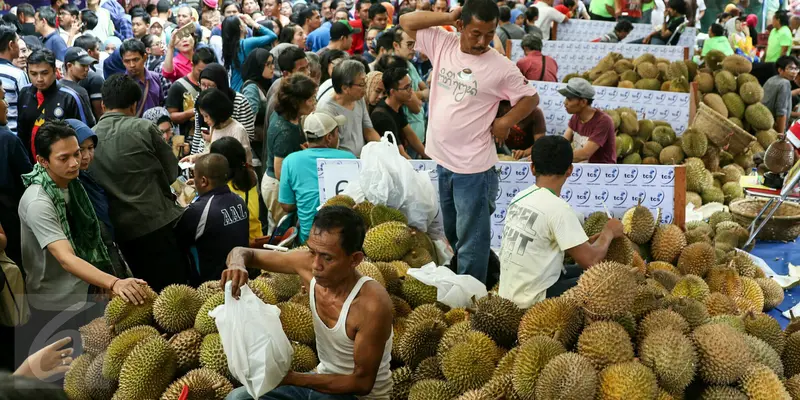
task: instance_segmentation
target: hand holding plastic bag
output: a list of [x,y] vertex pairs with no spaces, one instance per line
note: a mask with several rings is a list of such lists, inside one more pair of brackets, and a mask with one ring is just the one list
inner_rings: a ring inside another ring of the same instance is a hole
[[283,330],[280,319],[280,309],[276,306],[264,303],[245,285],[241,287],[240,299],[236,300],[232,295],[232,282],[227,282],[225,288],[225,303],[208,313],[215,320],[227,359],[229,369],[233,376],[246,387],[247,391],[254,399],[276,388],[290,370],[293,354],[291,344]]
[[469,275],[459,275],[446,267],[437,267],[434,263],[430,263],[418,268],[409,268],[407,274],[417,279],[427,285],[437,287],[437,301],[447,305],[453,308],[465,307],[469,307],[473,305],[472,296],[477,300],[488,295],[485,285],[475,278]]

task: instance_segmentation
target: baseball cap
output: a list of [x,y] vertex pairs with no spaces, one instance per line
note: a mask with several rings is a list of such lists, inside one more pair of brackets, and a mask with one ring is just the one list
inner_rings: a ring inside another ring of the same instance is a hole
[[64,62],[68,63],[73,62],[78,62],[84,65],[89,65],[99,62],[91,57],[85,49],[78,47],[71,47],[66,50],[64,58]]
[[338,126],[343,126],[346,122],[346,117],[341,115],[333,116],[324,113],[316,112],[308,115],[305,119],[303,126],[304,133],[309,138],[322,138],[331,132]]
[[595,91],[592,85],[586,80],[582,78],[571,78],[565,87],[558,90],[560,94],[568,98],[574,98],[593,99],[595,95]]
[[348,21],[344,20],[340,20],[333,23],[331,27],[330,34],[331,40],[338,40],[348,35],[361,32],[360,28],[353,28]]

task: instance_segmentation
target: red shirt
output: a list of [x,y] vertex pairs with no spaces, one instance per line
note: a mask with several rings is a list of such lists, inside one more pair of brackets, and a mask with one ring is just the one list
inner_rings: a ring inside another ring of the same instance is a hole
[[[558,82],[558,66],[556,61],[551,57],[542,55],[541,51],[531,51],[528,55],[517,61],[517,66],[526,79],[535,81]],[[542,69],[544,65],[544,74],[542,74]]]
[[573,115],[567,126],[574,131],[573,142],[578,143],[588,140],[598,145],[599,149],[589,158],[588,162],[592,163],[611,164],[616,164],[617,159],[614,122],[608,114],[596,109],[593,117],[585,123],[581,123],[579,115]]
[[356,28],[361,29],[361,32],[352,35],[352,44],[350,49],[348,52],[352,55],[359,55],[363,54],[364,50],[365,36],[366,32],[363,26],[363,21],[359,19],[351,20],[349,22],[352,28]]

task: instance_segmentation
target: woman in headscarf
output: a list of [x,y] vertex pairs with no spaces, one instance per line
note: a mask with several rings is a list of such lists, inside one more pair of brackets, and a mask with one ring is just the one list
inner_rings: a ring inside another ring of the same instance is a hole
[[[250,138],[254,138],[255,128],[255,116],[251,107],[246,97],[241,93],[233,91],[230,87],[228,81],[228,73],[223,65],[216,63],[211,63],[201,72],[200,79],[200,84],[201,90],[206,90],[210,88],[216,88],[228,95],[229,99],[233,102],[234,106],[232,118],[240,123],[245,129]],[[210,138],[204,140],[203,133],[209,127],[203,120],[201,115],[195,106],[195,134],[192,141],[192,145],[191,154],[203,153]],[[206,133],[206,137],[210,136]]]
[[[243,80],[241,72],[242,64],[245,60],[248,54],[255,49],[264,47],[275,41],[277,37],[273,31],[257,23],[248,14],[241,14],[238,16],[231,16],[224,19],[222,26],[222,54],[225,67],[230,73],[230,85],[233,90],[238,92],[242,89]],[[251,27],[256,35],[246,39],[247,31],[247,26]]]
[[274,58],[267,49],[258,48],[251,52],[245,60],[241,68],[242,80],[244,81],[241,92],[247,100],[255,117],[255,121],[254,136],[250,138],[254,157],[254,166],[259,166],[262,164],[258,158],[261,154],[263,150],[263,144],[265,136],[267,122],[265,118],[267,106],[267,93],[272,83],[272,79],[274,74]]
[[371,114],[373,109],[385,96],[385,91],[382,80],[383,73],[379,71],[372,71],[366,75],[365,85],[367,105],[369,113]]

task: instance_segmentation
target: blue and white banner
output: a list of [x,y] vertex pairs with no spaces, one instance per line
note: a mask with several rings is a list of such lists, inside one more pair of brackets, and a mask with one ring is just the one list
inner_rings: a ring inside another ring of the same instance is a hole
[[[607,211],[616,218],[620,218],[626,210],[638,204],[641,198],[643,205],[656,214],[657,209],[661,208],[661,222],[672,223],[675,214],[674,193],[676,166],[593,164],[581,163],[574,164],[573,173],[562,190],[561,197],[568,202],[576,213],[586,216],[596,211]],[[492,238],[491,247],[496,249],[500,248],[507,207],[518,193],[534,184],[536,179],[531,173],[531,165],[527,162],[499,162],[496,166],[500,180],[496,201],[496,209],[491,219]],[[318,174],[321,203],[343,191],[347,184],[357,178],[360,172],[360,160],[348,160],[318,159]],[[438,177],[435,160],[410,160],[415,170],[427,170],[438,195]]]
[[[589,42],[598,39],[614,30],[616,22],[593,20],[581,20],[571,19],[566,22],[557,24],[557,34],[556,39],[559,41],[566,41]],[[633,29],[627,37],[620,42],[625,43],[644,38],[654,30],[653,24],[633,23]],[[682,32],[677,44],[678,47],[689,47],[690,49],[695,47],[697,35],[697,28],[691,27],[686,27],[683,33]]]
[[[615,109],[621,107],[629,107],[636,111],[639,119],[663,120],[669,123],[673,128],[677,135],[681,135],[689,126],[690,108],[690,93],[668,92],[594,86],[596,93],[593,106],[603,109]],[[571,116],[566,111],[564,104],[564,97],[557,91],[567,85],[563,83],[532,81],[529,83],[537,89],[540,99],[539,106],[542,110],[545,117],[547,131],[548,135],[563,135],[567,128]]]
[[[663,58],[673,61],[684,60],[684,51],[682,47],[616,43],[569,42],[563,41],[548,41],[543,43],[542,54],[552,57],[558,63],[558,80],[561,81],[567,75],[571,73],[583,73],[594,67],[604,57],[612,52],[620,53],[627,58],[634,58],[644,54],[651,54],[658,58]],[[525,55],[521,45],[521,40],[512,39],[510,59],[515,63]]]

